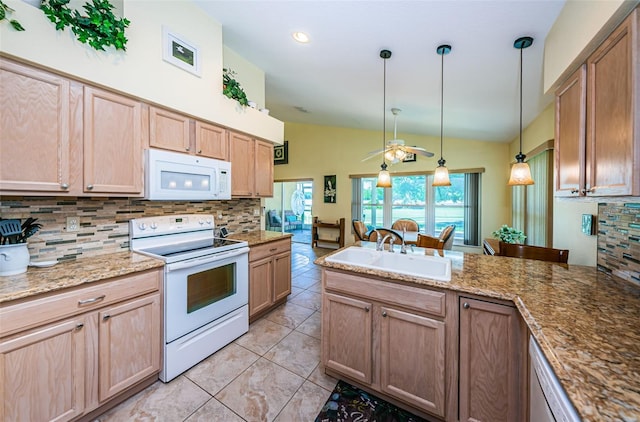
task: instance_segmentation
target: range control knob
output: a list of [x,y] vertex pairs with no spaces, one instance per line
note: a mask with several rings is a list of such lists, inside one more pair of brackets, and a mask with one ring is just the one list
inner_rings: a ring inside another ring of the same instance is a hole
[[209,218],[206,220],[206,224],[208,225],[212,225],[213,221],[211,218]]
[[145,223],[140,223],[138,227],[139,227],[139,229],[143,231],[146,230],[147,226]]
[[150,225],[150,228],[154,230],[155,230],[159,227],[158,226],[156,222],[152,222]]
[[205,224],[203,223],[205,223],[203,219],[199,219],[198,222],[201,226]]

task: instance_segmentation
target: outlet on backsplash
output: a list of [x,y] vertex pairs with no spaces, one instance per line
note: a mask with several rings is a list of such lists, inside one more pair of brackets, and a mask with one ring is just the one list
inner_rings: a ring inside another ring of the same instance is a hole
[[254,208],[253,213],[254,216],[260,216],[260,209],[258,208]]
[[79,217],[75,216],[71,217],[67,217],[66,220],[66,231],[69,232],[78,232],[79,230]]

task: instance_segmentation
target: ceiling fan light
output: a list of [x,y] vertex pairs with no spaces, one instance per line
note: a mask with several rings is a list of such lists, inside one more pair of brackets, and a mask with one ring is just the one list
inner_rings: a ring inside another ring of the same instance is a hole
[[403,160],[406,156],[406,152],[400,149],[397,149],[395,153],[395,158],[399,161]]
[[534,183],[531,174],[530,168],[528,164],[522,160],[518,159],[518,161],[512,166],[511,171],[510,178],[508,182],[508,186],[529,185],[533,185]]
[[389,161],[393,161],[395,158],[395,154],[393,150],[389,150],[384,153],[385,159]]
[[439,162],[439,166],[435,169],[433,181],[432,186],[436,187],[443,186],[451,186],[448,169],[445,165],[445,161],[441,159]]
[[387,170],[387,168],[386,164],[382,164],[380,172],[379,171],[376,187],[379,187],[388,188],[392,187],[391,182],[390,174]]

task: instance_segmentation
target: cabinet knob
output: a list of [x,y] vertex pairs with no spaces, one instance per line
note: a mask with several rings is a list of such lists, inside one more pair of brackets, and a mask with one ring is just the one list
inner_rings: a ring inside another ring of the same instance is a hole
[[84,327],[84,323],[78,323],[75,328],[77,329],[75,330],[80,330]]
[[61,189],[66,190],[68,190],[69,186],[69,184],[67,183],[63,183],[60,185]]
[[594,192],[594,189],[593,188],[589,188],[589,189],[586,188],[582,190],[582,192],[583,194],[592,193]]
[[190,147],[185,147],[186,152],[187,151],[190,151]]
[[197,153],[200,154],[202,153],[202,150],[198,150]]
[[91,190],[95,187],[91,184],[90,184],[89,185],[88,184],[86,188],[87,190]]
[[369,306],[365,306],[364,310],[366,311],[364,312],[369,312],[370,310]]
[[111,318],[111,315],[107,314],[106,313],[103,317],[103,321],[106,321]]
[[572,194],[576,194],[579,193],[579,190],[577,189],[573,189],[569,192]]
[[464,310],[465,309],[469,309],[470,307],[469,303],[465,302],[463,305]]
[[382,317],[387,317],[387,312],[385,311],[382,312]]

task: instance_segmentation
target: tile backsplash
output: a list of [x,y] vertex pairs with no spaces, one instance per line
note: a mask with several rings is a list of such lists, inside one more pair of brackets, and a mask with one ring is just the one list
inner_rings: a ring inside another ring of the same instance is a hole
[[[38,222],[43,226],[39,232],[28,239],[28,246],[32,260],[71,259],[129,250],[129,234],[128,221],[133,218],[170,214],[213,214],[217,227],[226,227],[230,234],[259,230],[261,225],[261,217],[253,215],[256,209],[261,210],[260,199],[243,199],[223,201],[149,201],[124,198],[62,198],[40,197],[1,197],[0,202],[0,216],[5,219],[10,218],[25,219],[29,217],[38,218]],[[66,217],[79,217],[80,228],[78,232],[66,232]]]
[[640,284],[640,203],[599,203],[598,208],[598,243],[597,262],[598,268],[630,281]]

